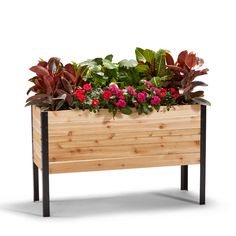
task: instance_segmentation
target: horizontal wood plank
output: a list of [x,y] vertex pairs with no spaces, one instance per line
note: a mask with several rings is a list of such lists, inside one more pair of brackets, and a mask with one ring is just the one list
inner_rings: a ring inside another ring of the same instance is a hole
[[60,149],[60,152],[53,150],[49,150],[49,161],[52,162],[63,161],[80,160],[97,159],[101,158],[122,157],[126,157],[135,155],[138,156],[145,156],[163,154],[175,154],[184,153],[199,152],[200,148],[199,140],[195,141],[182,142],[162,143],[150,143],[142,145],[135,144],[135,145],[126,144],[126,145],[113,146],[109,146],[101,147],[103,146],[91,147],[79,147],[75,149]]
[[200,160],[200,153],[191,153],[187,154],[173,154],[153,156],[144,157],[122,158],[106,159],[86,161],[61,162],[55,163],[49,163],[49,171],[51,174],[56,173],[65,173],[70,172],[87,171],[110,170],[120,169],[135,168],[153,167],[164,166],[186,165],[189,164],[199,164]]
[[115,148],[120,148],[116,146],[127,145],[143,145],[152,143],[155,144],[163,144],[177,142],[199,141],[200,141],[200,135],[190,135],[168,136],[160,136],[154,137],[156,136],[137,137],[134,132],[132,137],[127,137],[124,135],[122,139],[108,139],[110,138],[102,139],[98,139],[95,136],[93,140],[85,140],[81,138],[80,140],[69,140],[62,142],[49,142],[49,149],[55,153],[58,152],[60,153],[62,149],[65,150],[73,150],[77,148],[84,147],[98,147],[115,146]]
[[97,143],[99,140],[103,142],[111,140],[118,141],[125,139],[130,139],[134,138],[136,139],[150,137],[171,137],[169,138],[176,136],[189,136],[200,135],[200,128],[194,128],[190,129],[182,129],[164,130],[142,131],[140,132],[136,130],[134,131],[130,131],[129,133],[125,133],[125,136],[122,132],[114,133],[116,132],[111,132],[107,134],[103,134],[96,132],[96,135],[86,135],[86,136],[80,133],[76,134],[70,133],[68,135],[64,136],[50,136],[49,139],[49,144],[70,142],[88,142],[88,141]]
[[184,105],[182,106],[176,106],[172,107],[168,112],[166,107],[161,107],[160,111],[158,112],[155,111],[148,114],[148,115],[143,114],[139,115],[133,108],[134,113],[130,115],[126,115],[119,113],[113,118],[111,113],[110,113],[105,109],[101,109],[99,113],[94,113],[87,111],[77,110],[79,111],[52,111],[48,112],[49,122],[53,123],[57,123],[76,122],[79,120],[82,124],[83,122],[88,123],[94,123],[95,118],[97,123],[115,122],[119,121],[120,122],[128,122],[134,120],[146,120],[159,119],[157,118],[164,119],[167,117],[171,118],[172,117],[182,117],[199,115],[200,111],[200,105]]

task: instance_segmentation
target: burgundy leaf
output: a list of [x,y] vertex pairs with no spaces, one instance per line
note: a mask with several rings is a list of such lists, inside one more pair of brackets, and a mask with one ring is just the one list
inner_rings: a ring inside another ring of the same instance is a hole
[[65,78],[61,78],[61,83],[62,81],[63,86],[67,92],[72,93],[73,91],[73,89],[71,85]]
[[48,63],[46,61],[40,60],[37,65],[40,66],[45,67],[46,68]]
[[49,76],[49,73],[47,69],[41,66],[34,66],[30,68],[31,71],[37,74],[37,76],[41,77],[45,76]]
[[45,87],[46,92],[48,95],[52,95],[53,93],[53,91],[50,83],[48,79],[44,77],[43,79],[46,89]]
[[28,101],[39,99],[46,98],[49,96],[46,94],[37,94],[35,95],[30,97],[25,101],[28,102],[30,102]]
[[197,61],[196,54],[192,52],[191,52],[185,57],[185,61],[184,61],[187,66],[190,70],[197,65]]
[[207,84],[201,81],[193,81],[192,84],[193,88],[197,86],[209,86]]
[[183,67],[185,60],[186,56],[188,55],[188,51],[186,50],[184,51],[182,51],[178,56],[177,62],[179,66]]
[[74,75],[71,73],[67,71],[64,71],[64,73],[65,77],[69,79],[71,82],[75,83],[76,79]]
[[75,72],[74,65],[73,65],[69,63],[70,64],[66,64],[64,68],[66,69],[64,70],[70,73],[75,76]]
[[49,59],[48,64],[48,69],[50,73],[51,74],[55,74],[58,70],[58,68],[60,64],[60,58],[54,57],[53,57]]
[[209,70],[207,67],[206,69],[195,71],[192,77],[192,79],[193,81],[196,77],[207,74]]
[[167,65],[174,65],[174,61],[173,58],[169,53],[165,52],[165,57]]
[[191,98],[199,97],[203,97],[204,95],[204,91],[198,91],[190,93]]
[[166,65],[167,69],[169,69],[175,72],[179,72],[185,74],[187,74],[187,71],[184,69],[180,67],[172,65]]

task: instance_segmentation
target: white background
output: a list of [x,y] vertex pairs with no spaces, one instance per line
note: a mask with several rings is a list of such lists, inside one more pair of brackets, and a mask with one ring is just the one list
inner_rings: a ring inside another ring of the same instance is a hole
[[[235,115],[235,63],[236,44],[235,30],[236,14],[233,0],[215,1],[200,0],[196,1],[172,0],[122,0],[118,1],[104,0],[68,0],[64,1],[9,0],[0,2],[0,97],[1,101],[0,128],[1,145],[0,194],[0,235],[32,234],[36,236],[51,233],[57,235],[203,235],[211,234],[230,235],[236,234],[235,222],[236,196]],[[30,85],[27,81],[33,74],[27,69],[36,63],[39,57],[46,59],[52,56],[59,56],[64,63],[73,60],[79,61],[112,53],[117,61],[124,58],[134,58],[134,50],[136,46],[157,50],[163,48],[171,50],[174,56],[183,49],[193,50],[205,60],[205,66],[210,68],[210,74],[204,77],[209,86],[206,92],[206,98],[212,102],[212,106],[208,108],[207,153],[207,203],[204,207],[197,204],[199,191],[199,166],[189,167],[189,193],[179,191],[179,167],[160,168],[53,175],[50,179],[51,197],[51,218],[41,218],[41,203],[32,203],[32,177],[30,109],[24,107],[27,89]]]

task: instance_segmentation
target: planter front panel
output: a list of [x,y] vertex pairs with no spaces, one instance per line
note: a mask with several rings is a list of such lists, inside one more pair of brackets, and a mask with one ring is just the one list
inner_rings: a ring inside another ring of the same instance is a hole
[[[168,111],[163,106],[160,112],[153,112],[148,115],[138,115],[136,112],[129,116],[120,114],[113,119],[111,114],[107,110],[103,110],[96,114],[85,111],[52,111],[48,112],[48,136],[49,158],[49,173],[56,173],[101,170],[160,166],[177,165],[199,164],[200,160],[200,105],[185,105],[183,106],[177,106]],[[38,116],[41,112],[39,108],[35,108],[36,119],[34,118],[35,137],[34,148],[36,148],[35,163],[40,166],[40,147],[40,128],[36,126],[41,124]]]

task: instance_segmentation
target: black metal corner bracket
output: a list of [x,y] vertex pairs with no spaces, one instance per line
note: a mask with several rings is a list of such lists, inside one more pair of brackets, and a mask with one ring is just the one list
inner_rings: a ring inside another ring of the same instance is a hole
[[205,204],[205,197],[206,179],[206,107],[205,105],[201,105],[201,125],[200,144],[200,200],[199,202],[201,205]]
[[49,169],[48,150],[48,112],[41,112],[41,130],[42,150],[42,180],[43,200],[42,198],[43,204],[43,216],[46,217],[50,216],[50,207],[49,188]]

